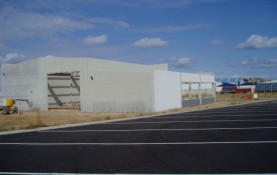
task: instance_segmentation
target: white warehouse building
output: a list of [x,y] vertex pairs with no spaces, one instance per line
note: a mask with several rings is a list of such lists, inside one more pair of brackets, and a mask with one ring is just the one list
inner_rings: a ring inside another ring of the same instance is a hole
[[[199,93],[201,90],[201,83],[210,84],[212,94],[215,101],[215,77],[211,74],[192,74],[168,71],[168,64],[150,65],[143,65],[98,59],[90,58],[53,58],[39,58],[26,61],[15,64],[1,64],[1,88],[2,98],[24,99],[30,102],[31,106],[35,106],[42,110],[48,110],[50,106],[57,105],[79,104],[82,112],[155,112],[182,107],[182,84],[199,84]],[[31,107],[22,102],[18,104],[22,109]]]

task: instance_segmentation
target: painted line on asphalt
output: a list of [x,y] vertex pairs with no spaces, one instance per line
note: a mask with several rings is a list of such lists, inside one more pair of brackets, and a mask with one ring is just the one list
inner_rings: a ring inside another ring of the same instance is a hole
[[36,173],[32,172],[0,172],[0,174],[7,175],[90,175],[92,174],[77,173],[42,173],[34,172]]
[[157,131],[202,131],[219,130],[251,130],[268,129],[277,129],[277,127],[245,127],[243,128],[195,128],[177,129],[136,129],[118,130],[51,130],[39,131],[37,132],[44,133],[69,133],[86,132],[140,132]]
[[200,117],[198,118],[202,117],[200,118],[216,117],[223,117],[228,116],[226,117],[231,116],[235,117],[242,116],[276,116],[277,118],[277,114],[249,114],[241,115],[243,114],[235,115],[237,114],[233,115],[235,114],[225,115],[227,114],[223,115],[223,114],[218,115],[216,114],[208,116],[196,116],[200,114],[193,115],[189,114],[191,115],[177,116],[173,116],[169,117],[171,116],[165,117],[167,116],[155,117],[156,118],[184,118],[193,117],[195,118]]
[[277,119],[254,119],[250,120],[248,119],[246,120],[206,120],[190,121],[168,121],[152,122],[121,122],[107,123],[103,123],[106,125],[110,125],[127,124],[152,124],[169,123],[205,123],[222,122],[250,122],[265,121],[263,122],[272,121],[277,121]]
[[259,111],[261,110],[266,111],[270,110],[268,111],[274,111],[274,107],[275,109],[274,105],[273,107],[259,107],[257,106],[253,107],[249,106],[249,107],[240,108],[236,107],[232,107],[220,108],[206,108],[207,112],[214,111],[219,111],[223,112],[232,111],[241,111],[239,112],[243,111],[241,112],[246,111]]
[[185,114],[230,114],[230,113],[234,115],[237,113],[240,115],[246,113],[246,114],[251,113],[258,114],[256,113],[261,114],[273,114],[277,115],[276,110],[268,111],[251,111],[253,110],[245,111],[237,111],[230,110],[226,111],[213,111],[197,112],[199,111],[195,112],[194,111],[190,112],[186,112]]
[[[36,173],[32,172],[0,172],[0,174],[7,175],[91,175],[91,172],[90,174],[80,173],[42,173],[34,172]],[[105,174],[97,173],[97,175],[115,175],[113,174]],[[272,175],[277,173],[273,173],[267,174],[269,173],[263,173],[263,175]],[[185,174],[188,175],[203,175],[201,174]],[[247,174],[250,175],[261,175],[259,174]],[[127,175],[125,174],[121,174],[115,173],[118,175]],[[228,174],[217,174],[220,175],[230,175]],[[143,175],[141,174],[131,174],[134,175]],[[214,175],[212,174],[204,174],[207,175]]]
[[277,141],[273,140],[275,141],[232,141],[214,142],[175,142],[169,143],[171,142],[157,143],[0,143],[0,147],[2,145],[12,145],[31,146],[81,146],[85,145],[92,146],[131,146],[150,145],[204,145],[223,144],[276,144],[277,142]]

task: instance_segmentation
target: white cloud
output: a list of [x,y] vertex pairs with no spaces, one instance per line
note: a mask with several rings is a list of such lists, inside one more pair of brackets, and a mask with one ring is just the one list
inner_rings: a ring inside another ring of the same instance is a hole
[[184,57],[180,58],[176,61],[175,66],[177,67],[184,68],[188,68],[194,66],[194,65],[196,61],[195,59],[187,57]]
[[240,66],[250,66],[255,64],[256,62],[256,58],[254,57],[252,58],[251,58],[244,60],[240,63]]
[[54,58],[56,57],[52,55],[49,55],[45,56],[45,58]]
[[225,42],[223,40],[216,38],[211,41],[210,42],[211,44],[218,45],[223,44]]
[[97,17],[93,18],[90,18],[90,22],[95,23],[93,24],[98,24],[111,25],[116,27],[117,28],[130,28],[130,26],[127,22],[119,20],[115,20],[108,18],[104,18]]
[[242,49],[255,49],[268,48],[277,47],[277,37],[268,38],[268,36],[262,36],[253,34],[243,43],[238,44],[237,47],[237,48]]
[[9,53],[4,57],[0,57],[0,61],[3,63],[15,63],[25,60],[26,58],[25,56],[17,53]]
[[168,42],[163,40],[159,38],[143,38],[133,43],[133,46],[146,48],[147,47],[157,47],[164,46],[168,44]]
[[15,9],[11,7],[3,7],[0,12],[0,20],[1,24],[0,33],[0,40],[14,39],[31,38],[47,38],[60,33],[65,33],[72,32],[78,30],[84,30],[93,28],[94,26],[93,24],[87,21],[79,19],[73,19],[68,16],[64,16],[51,14],[46,14],[40,13],[40,14],[33,12],[27,12]]
[[127,22],[119,20],[115,20],[110,18],[92,17],[88,18],[84,16],[72,13],[73,14],[65,13],[46,13],[35,11],[28,10],[28,12],[24,7],[20,10],[10,5],[5,6],[1,7],[0,14],[0,25],[1,23],[0,32],[0,41],[2,42],[11,39],[39,38],[47,39],[55,37],[61,34],[67,34],[75,31],[92,29],[99,26],[103,26],[107,28],[126,29],[130,27],[130,26]]
[[199,23],[190,25],[170,26],[166,26],[150,27],[139,27],[135,28],[136,31],[144,33],[155,33],[157,32],[162,33],[179,32],[189,30],[204,29],[212,26],[214,24],[210,23]]
[[97,45],[106,43],[108,39],[107,36],[108,35],[102,35],[98,36],[87,36],[83,41],[84,44],[87,45]]

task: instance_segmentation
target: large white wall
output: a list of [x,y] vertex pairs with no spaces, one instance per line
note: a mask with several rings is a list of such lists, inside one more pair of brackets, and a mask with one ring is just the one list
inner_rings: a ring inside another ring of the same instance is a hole
[[[40,77],[39,72],[40,69],[38,60],[32,60],[24,62],[17,64],[1,64],[1,81],[2,97],[5,98],[23,99],[27,99],[33,103],[33,104],[37,104],[40,102],[41,96],[41,92],[42,86]],[[27,107],[26,103],[22,102],[23,106]]]
[[[131,74],[130,72],[134,71],[138,72],[153,71],[154,69],[167,70],[167,64],[155,65],[143,65],[96,59],[78,58],[39,58],[15,64],[1,64],[1,88],[2,96],[12,98],[28,99],[34,106],[38,107],[42,110],[48,110],[48,103],[50,102],[48,96],[49,95],[47,74],[52,73],[62,73],[67,72],[80,71],[80,92],[81,90],[80,98],[82,110],[88,111],[97,107],[91,108],[91,102],[90,98],[94,98],[89,94],[94,94],[95,89],[91,89],[90,79],[91,74],[87,71],[103,71],[103,76],[107,76],[110,82],[100,82],[110,86],[105,89],[109,90],[110,87],[116,87],[115,84],[119,86],[118,81],[123,88],[126,84],[126,87],[137,84],[143,85],[147,79],[138,81],[134,75],[131,80],[127,78],[125,81],[121,80],[115,81],[112,79],[118,79],[118,76],[126,77],[125,75]],[[142,95],[138,93],[128,97],[135,99],[131,103],[123,96],[124,92],[119,93],[116,91],[105,92],[110,96],[105,100],[101,100],[97,94],[93,101],[94,107],[96,103],[96,99],[98,100],[97,105],[109,99],[109,103],[113,97],[113,101],[118,100],[118,106],[116,110],[117,111],[121,110],[124,103],[128,106],[126,111],[132,111],[131,108],[136,108],[135,111],[149,111],[153,109],[152,101],[149,99],[149,95]],[[107,71],[120,71],[116,77],[117,72],[107,73]],[[150,101],[151,105],[145,103],[145,98]],[[126,92],[136,90],[131,88],[126,90]],[[100,88],[101,91],[105,90],[104,86]],[[116,93],[112,98],[111,93]],[[103,99],[107,98],[102,96]],[[135,104],[140,104],[140,106]]]
[[153,112],[153,75],[151,71],[146,72],[116,71],[89,71],[87,79],[86,78],[88,91],[86,95],[87,99],[85,104],[81,104],[82,111],[105,112]]
[[164,71],[155,70],[154,73],[154,106],[155,112],[171,109],[180,108],[182,107],[181,100],[182,102],[181,95],[180,73],[176,72]]
[[[48,85],[48,78],[47,74],[51,73],[62,73],[67,72],[80,71],[80,84],[86,84],[85,79],[86,74],[87,76],[87,59],[79,58],[38,58],[41,69],[40,70],[40,77],[42,80],[42,87],[41,100],[39,104],[41,110],[48,110],[48,103],[52,101],[48,101],[48,92],[49,94]],[[82,98],[86,98],[85,95],[87,94],[83,93],[82,95],[82,85],[80,88],[81,92],[80,99],[82,102]],[[84,92],[86,92],[86,89],[84,89]],[[86,86],[83,87],[86,88]],[[81,77],[84,76],[83,78]]]
[[[130,112],[137,111],[139,112],[144,111],[148,111],[152,110],[152,106],[148,107],[142,107],[145,106],[145,102],[141,103],[141,101],[145,101],[144,96],[136,95],[127,97],[129,98],[133,98],[131,102],[124,97],[124,93],[118,93],[115,91],[110,91],[111,87],[115,87],[116,83],[111,85],[111,83],[116,81],[120,76],[127,75],[134,71],[138,72],[153,71],[154,69],[167,70],[167,64],[155,65],[143,65],[98,59],[82,58],[41,58],[40,61],[41,67],[45,67],[44,68],[41,73],[41,76],[44,81],[47,81],[47,73],[54,73],[65,72],[80,71],[80,91],[81,111],[114,112],[118,112],[123,111]],[[42,110],[48,110],[48,90],[47,83],[44,83],[42,97],[40,104]],[[91,80],[92,75],[95,81],[94,71],[99,71],[97,74],[98,76],[102,74],[108,81],[98,82],[102,85],[105,84],[105,87],[92,87]],[[128,83],[133,81],[127,78],[125,81],[121,81],[122,89]],[[121,72],[119,76],[115,76],[117,71]],[[136,77],[132,77],[134,82],[136,79]],[[114,93],[114,96],[111,96],[111,93]],[[118,100],[115,106],[115,100]],[[122,109],[124,105],[126,108]],[[133,102],[135,98],[136,102]],[[105,93],[100,93],[105,91]]]
[[108,112],[147,112],[167,110],[181,107],[181,83],[186,82],[214,82],[214,76],[203,74],[197,74],[169,72],[166,64],[156,65],[143,65],[104,60],[97,59],[77,58],[39,58],[16,64],[2,64],[1,85],[3,97],[27,99],[42,110],[48,110],[48,104],[54,101],[49,97],[48,82],[47,74],[60,73],[79,71],[80,78],[79,82],[80,86],[80,95],[81,111]]

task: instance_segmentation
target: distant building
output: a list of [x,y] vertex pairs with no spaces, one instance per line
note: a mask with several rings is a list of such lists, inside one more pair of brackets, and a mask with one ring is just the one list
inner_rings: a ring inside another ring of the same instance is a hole
[[246,81],[246,83],[252,83],[257,84],[258,83],[265,82],[268,80],[261,78],[244,78],[244,81]]
[[272,80],[274,81],[261,82],[263,83],[257,83],[256,88],[256,92],[277,92],[277,80]]
[[222,93],[243,93],[252,92],[251,88],[246,86],[240,86],[233,84],[227,83],[223,83],[222,88],[221,94]]
[[277,92],[277,80],[269,81],[264,80],[266,79],[260,78],[223,78],[219,79],[216,79],[216,92],[219,93],[240,93],[253,92],[251,93],[258,92]]
[[232,84],[240,86],[240,85],[245,83],[244,79],[242,78],[217,78],[216,81],[218,83],[224,84],[222,83]]
[[255,90],[255,86],[257,86],[253,83],[248,83],[248,81],[243,78],[222,78],[220,79],[216,79],[216,85],[217,83],[216,92],[219,93],[241,93],[254,92]]

